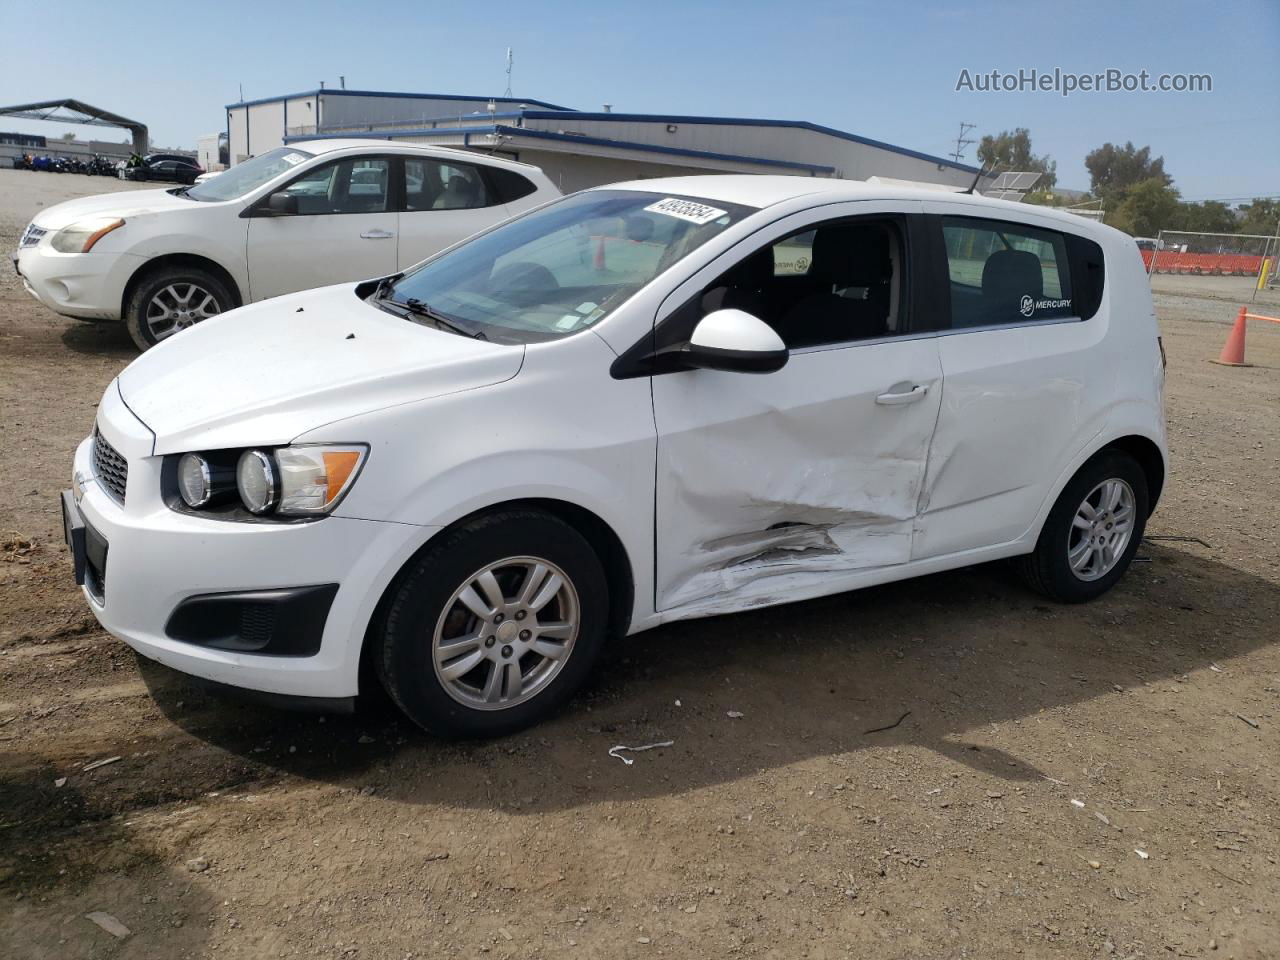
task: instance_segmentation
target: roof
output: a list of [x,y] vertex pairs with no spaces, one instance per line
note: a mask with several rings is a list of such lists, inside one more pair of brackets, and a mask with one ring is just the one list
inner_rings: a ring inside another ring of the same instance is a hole
[[527,119],[564,119],[586,121],[633,122],[771,127],[783,127],[806,130],[912,157],[977,175],[979,168],[914,150],[807,121],[730,117],[628,113],[593,113],[571,110],[520,110],[520,114]]
[[593,187],[592,190],[630,190],[690,197],[762,208],[802,197],[819,197],[822,203],[882,199],[956,203],[975,208],[973,214],[993,216],[1014,213],[1021,219],[1033,215],[1062,223],[1075,233],[1087,234],[1112,230],[1070,213],[1056,211],[1047,207],[991,198],[962,192],[942,193],[926,185],[900,185],[838,179],[772,175],[704,175],[636,180]]
[[574,112],[570,108],[532,99],[524,98],[425,93],[355,90],[339,88],[319,88],[300,92],[226,104],[224,109],[230,109],[264,104],[315,96],[356,96],[361,97],[463,101],[485,103],[492,101],[498,104],[530,105],[554,111]]
[[[287,145],[317,155],[351,149],[360,149],[368,152],[389,153],[415,153],[438,157],[465,159],[469,162],[475,162],[478,156],[475,152],[453,147],[429,145],[391,141],[381,138],[324,137],[313,139],[303,138],[288,138]],[[528,168],[532,165],[502,157],[491,156],[483,158],[485,162],[503,166]]]
[[[756,165],[786,170],[799,170],[814,174],[834,174],[835,168],[830,166],[744,155],[726,154],[700,150],[605,138],[582,136],[501,124],[481,124],[461,127],[417,128],[411,129],[389,128],[371,130],[360,135],[367,139],[387,140],[397,138],[461,137],[464,144],[469,144],[471,136],[493,136],[507,139],[526,138],[531,140],[556,141],[580,146],[587,145],[614,149],[692,158],[713,162],[728,162]],[[303,140],[314,143],[320,143],[330,139],[350,144],[352,135],[347,133],[284,136],[284,142],[295,146]]]

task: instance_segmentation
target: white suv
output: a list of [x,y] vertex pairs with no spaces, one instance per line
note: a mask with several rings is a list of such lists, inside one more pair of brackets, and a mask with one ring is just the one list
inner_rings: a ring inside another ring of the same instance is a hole
[[398,278],[329,287],[237,310],[146,353],[110,385],[74,462],[74,490],[63,494],[68,536],[89,604],[103,625],[144,655],[201,678],[324,707],[349,705],[370,665],[405,712],[424,727],[457,735],[517,730],[564,702],[585,677],[606,639],[674,621],[794,601],[1002,558],[1016,558],[1034,586],[1063,602],[1090,600],[1112,587],[1130,563],[1166,477],[1162,350],[1142,263],[1130,237],[1078,217],[985,198],[809,178],[724,176],[643,181],[580,192],[475,236]]
[[539,168],[463,151],[366,140],[331,139],[300,143],[261,154],[193,187],[110,194],[61,203],[39,214],[23,233],[13,259],[31,294],[59,314],[89,320],[123,320],[141,350],[185,327],[245,303],[326,284],[387,275],[406,268],[468,236],[561,194]]

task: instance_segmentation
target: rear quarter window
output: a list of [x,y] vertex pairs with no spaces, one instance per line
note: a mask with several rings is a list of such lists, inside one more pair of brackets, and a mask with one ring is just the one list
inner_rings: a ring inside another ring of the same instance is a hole
[[504,168],[494,167],[483,167],[483,172],[498,203],[508,203],[518,200],[535,192],[537,188],[531,181],[517,173]]
[[1100,307],[1105,285],[1105,260],[1102,247],[1092,240],[1073,234],[1067,234],[1067,247],[1073,287],[1075,291],[1075,314],[1085,321],[1095,315]]

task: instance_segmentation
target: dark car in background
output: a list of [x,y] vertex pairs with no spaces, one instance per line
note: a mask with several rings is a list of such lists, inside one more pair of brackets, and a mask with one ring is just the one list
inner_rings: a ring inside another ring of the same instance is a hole
[[172,154],[151,154],[144,158],[139,165],[128,167],[123,171],[124,179],[144,181],[163,181],[190,184],[194,183],[197,176],[205,172],[193,158]]

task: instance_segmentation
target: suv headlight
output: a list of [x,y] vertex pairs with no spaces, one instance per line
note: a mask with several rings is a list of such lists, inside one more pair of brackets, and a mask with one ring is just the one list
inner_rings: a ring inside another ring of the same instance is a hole
[[88,253],[103,236],[125,225],[125,220],[118,218],[98,217],[77,221],[57,231],[50,241],[54,250],[63,253]]
[[290,447],[187,453],[178,458],[169,487],[189,510],[227,516],[227,504],[238,499],[246,510],[259,517],[318,517],[330,513],[350,488],[367,457],[368,447],[361,445],[299,445]]

